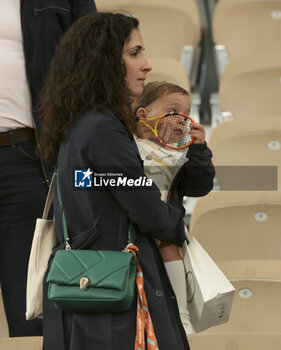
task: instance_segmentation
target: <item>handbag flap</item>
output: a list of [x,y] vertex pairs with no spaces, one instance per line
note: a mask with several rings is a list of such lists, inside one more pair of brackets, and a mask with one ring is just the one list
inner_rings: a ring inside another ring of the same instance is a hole
[[129,252],[90,250],[58,250],[51,265],[50,271],[47,277],[47,283],[54,283],[62,285],[68,285],[79,286],[81,277],[86,277],[89,281],[88,287],[122,289],[122,286],[127,282],[129,273],[136,271],[136,260],[134,254]]

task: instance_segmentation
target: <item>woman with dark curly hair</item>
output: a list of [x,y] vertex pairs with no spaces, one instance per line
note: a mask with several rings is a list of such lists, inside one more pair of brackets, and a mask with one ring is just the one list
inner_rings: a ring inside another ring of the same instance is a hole
[[[126,246],[130,221],[138,227],[138,235],[135,243],[139,248],[139,261],[144,275],[144,288],[157,342],[153,343],[149,340],[150,334],[146,332],[146,345],[137,346],[135,341],[138,337],[137,330],[139,326],[136,322],[137,310],[136,295],[132,305],[127,311],[111,313],[77,312],[62,312],[56,309],[47,297],[47,285],[44,283],[44,350],[86,350],[90,349],[103,350],[131,350],[135,349],[188,350],[189,348],[184,330],[181,324],[177,302],[162,261],[161,256],[153,238],[167,239],[180,246],[186,240],[181,211],[161,201],[159,191],[153,183],[147,179],[143,171],[142,162],[133,137],[136,127],[136,122],[131,111],[132,98],[142,93],[146,75],[152,69],[144,54],[144,47],[138,27],[138,19],[121,14],[103,13],[95,13],[86,16],[71,27],[58,47],[40,101],[40,109],[43,120],[40,153],[48,163],[58,167],[60,191],[72,248],[111,250],[121,251]],[[54,210],[58,243],[53,252],[65,248],[60,210],[55,190]],[[114,180],[120,185],[116,187],[108,179]]]

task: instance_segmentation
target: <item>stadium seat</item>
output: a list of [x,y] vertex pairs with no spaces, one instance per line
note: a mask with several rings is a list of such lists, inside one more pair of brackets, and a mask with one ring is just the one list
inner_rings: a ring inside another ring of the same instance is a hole
[[147,74],[146,82],[157,81],[165,81],[169,82],[174,83],[184,88],[190,92],[190,87],[189,80],[184,68],[180,62],[176,60],[172,59],[158,58],[148,58],[153,68],[151,72]]
[[17,337],[13,338],[0,338],[0,349],[3,350],[42,350],[43,348],[43,338],[41,337]]
[[[211,131],[210,139],[208,143],[213,153],[213,162],[216,167],[216,173],[217,185],[222,190],[277,190],[278,173],[279,175],[279,183],[281,183],[281,173],[278,169],[278,166],[281,171],[281,112],[279,117],[269,117],[257,119],[234,120],[220,124]],[[275,166],[275,168],[268,167]]]
[[[276,279],[280,279],[281,261],[279,260],[272,260],[268,259],[264,260],[263,259],[259,260],[238,260],[218,261],[216,262],[218,266],[228,278],[232,280],[236,279],[247,278],[251,279],[258,278],[262,278],[272,280]],[[257,247],[256,249],[261,249]]]
[[[1,288],[0,291],[0,338],[7,337],[9,336],[8,329],[5,312],[3,304]],[[0,349],[2,349],[1,347],[0,345]]]
[[107,10],[119,10],[131,13],[137,17],[140,21],[140,27],[143,37],[147,55],[151,57],[165,57],[180,60],[183,47],[189,45],[196,47],[200,41],[201,35],[201,25],[199,12],[197,4],[195,0],[177,0],[173,1],[165,0],[96,0],[97,7],[100,11]]
[[231,333],[207,334],[196,334],[190,343],[191,350],[257,350],[276,350],[280,348],[281,340],[281,334],[263,333],[246,333],[238,333],[237,334]]
[[231,113],[234,119],[244,120],[248,118],[265,118],[268,116],[279,116],[281,109],[281,54],[268,54],[266,55],[254,56],[238,59],[228,65],[220,81],[219,94],[220,107],[223,113],[227,114]]
[[209,193],[206,197],[199,198],[192,213],[190,223],[190,232],[192,236],[196,237],[202,245],[221,268],[228,278],[270,278],[281,279],[281,237],[280,233],[281,219],[281,192],[273,191],[221,191]]
[[[268,334],[281,335],[281,305],[280,301],[281,289],[281,280],[267,280],[257,279],[253,280],[247,279],[240,279],[242,280],[230,281],[236,289],[229,320],[228,322],[208,329],[201,334],[241,333]],[[244,348],[248,350],[256,349],[255,347]],[[276,350],[280,348],[280,342],[279,345],[276,349]],[[267,345],[264,349],[268,349]]]
[[229,62],[241,57],[259,54],[277,53],[281,54],[281,2],[278,0],[268,0],[264,1],[258,0],[229,0],[225,1],[218,1],[214,11],[213,22],[213,39],[215,44],[225,46],[228,54]]
[[[221,150],[220,144],[228,141],[227,147],[229,151],[235,151],[232,149],[236,148],[238,154],[230,155],[230,157],[236,163],[242,160],[243,164],[246,158],[239,147],[240,142],[243,142],[243,137],[249,140],[247,147],[260,147],[257,153],[261,154],[261,156],[256,155],[254,162],[268,162],[263,158],[267,157],[271,158],[271,151],[276,150],[277,152],[280,148],[276,144],[276,149],[268,147],[268,142],[272,141],[272,136],[263,142],[263,136],[275,131],[274,139],[279,141],[281,130],[281,110],[280,112],[280,116],[272,117],[274,116],[268,116],[258,119],[253,116],[242,121],[240,120],[234,120],[220,124],[210,132],[209,144],[212,149],[216,148],[214,155],[215,158],[220,159],[219,151]],[[250,139],[252,135],[259,135],[261,145],[253,144]],[[268,153],[264,155],[264,151],[268,151]],[[254,153],[251,157],[255,157]],[[273,162],[274,158],[272,158]],[[281,163],[281,156],[280,161]]]

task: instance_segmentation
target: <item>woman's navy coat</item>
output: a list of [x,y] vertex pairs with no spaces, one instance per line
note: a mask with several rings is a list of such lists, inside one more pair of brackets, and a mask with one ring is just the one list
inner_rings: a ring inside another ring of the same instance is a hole
[[[142,161],[134,141],[130,139],[123,125],[118,119],[100,112],[89,111],[83,115],[73,127],[67,140],[61,144],[58,161],[60,189],[67,223],[71,238],[70,244],[75,248],[122,250],[126,246],[130,219],[136,224],[140,231],[136,243],[140,250],[139,258],[144,274],[145,288],[149,307],[160,350],[185,350],[189,349],[185,333],[181,324],[176,299],[168,278],[159,252],[151,237],[172,240],[180,246],[185,239],[184,224],[181,211],[161,201],[160,193],[154,184],[152,188],[102,188],[95,186],[91,188],[75,188],[75,170],[91,168],[95,174],[111,172],[119,173],[134,179],[145,176],[142,167]],[[61,350],[65,349],[76,350],[133,350],[136,330],[136,301],[129,310],[122,313],[62,313],[56,310],[46,296],[47,288],[45,283],[44,288],[44,350]],[[56,191],[55,193],[55,208],[56,226],[59,242],[57,249],[63,249],[64,242]]]

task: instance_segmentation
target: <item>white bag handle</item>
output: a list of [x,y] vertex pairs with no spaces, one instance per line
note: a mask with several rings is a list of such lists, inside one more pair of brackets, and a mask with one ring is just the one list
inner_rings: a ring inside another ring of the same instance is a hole
[[185,226],[185,233],[188,240],[190,242],[192,238],[185,224],[184,228]]
[[55,171],[52,176],[52,177],[49,189],[46,200],[42,217],[42,219],[47,219],[50,209],[51,206],[53,201],[54,195],[54,189],[53,191],[54,183],[54,178],[56,174]]

